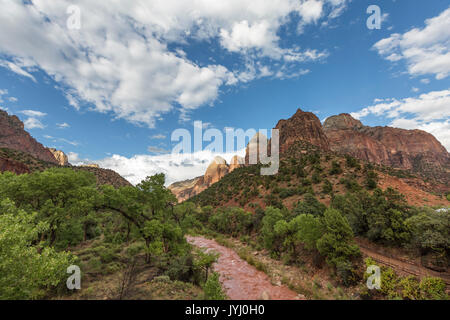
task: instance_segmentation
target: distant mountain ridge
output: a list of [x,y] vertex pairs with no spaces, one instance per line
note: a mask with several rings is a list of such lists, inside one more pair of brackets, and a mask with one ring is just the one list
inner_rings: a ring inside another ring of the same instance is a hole
[[340,115],[331,117],[326,120],[323,125],[324,131],[330,143],[331,150],[337,152],[350,155],[363,160],[399,169],[410,170],[427,178],[431,178],[441,183],[450,184],[450,155],[442,144],[431,134],[421,130],[410,130],[388,127],[374,127],[364,126],[360,121],[355,119],[350,114],[342,114]]
[[40,171],[54,167],[64,167],[91,172],[95,175],[99,185],[108,184],[115,187],[132,186],[129,182],[114,171],[93,166],[84,166],[78,167],[70,165],[67,155],[63,152],[52,148],[47,148],[37,141],[25,130],[24,125],[17,116],[8,114],[8,113],[0,109],[0,172],[8,171],[19,174],[31,173],[35,171]]
[[6,148],[25,152],[38,159],[48,162],[57,164],[59,163],[51,151],[33,138],[24,128],[24,124],[17,116],[13,115],[10,116],[7,112],[0,110],[0,148]]
[[219,181],[226,175],[243,166],[244,164],[244,159],[238,156],[234,156],[229,164],[221,157],[216,157],[211,163],[208,167],[204,175],[196,178],[171,184],[168,188],[171,190],[180,202],[188,199],[200,193],[205,190],[210,186]]
[[[432,134],[419,130],[409,130],[386,127],[373,127],[365,126],[358,120],[347,114],[342,114],[328,118],[322,125],[318,117],[312,113],[299,110],[289,119],[279,121],[274,129],[279,129],[280,143],[280,155],[287,153],[291,147],[300,142],[309,144],[327,152],[334,152],[344,155],[349,155],[361,160],[402,170],[408,170],[441,185],[441,189],[450,186],[450,155],[442,145]],[[206,182],[204,176],[183,182],[175,183],[169,187],[182,202],[198,194],[225,176],[229,172],[215,175],[216,179]],[[248,144],[257,143],[262,139],[268,139],[257,134]],[[249,146],[247,150],[244,166],[249,164]],[[219,165],[218,170],[222,170]]]

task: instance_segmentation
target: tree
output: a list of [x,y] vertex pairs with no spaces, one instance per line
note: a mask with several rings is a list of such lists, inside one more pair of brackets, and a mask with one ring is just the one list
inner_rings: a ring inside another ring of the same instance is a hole
[[326,257],[326,260],[329,265],[335,267],[338,274],[345,285],[348,285],[356,280],[356,273],[353,269],[351,259],[360,256],[359,247],[353,243],[353,233],[350,226],[347,221],[338,210],[330,208],[324,212],[323,223],[325,232],[321,238],[317,242],[317,249],[322,255]]
[[262,225],[261,234],[265,247],[269,250],[274,251],[279,251],[282,241],[279,237],[280,233],[275,233],[275,226],[277,222],[285,219],[280,209],[271,207],[267,207],[265,211],[265,215],[262,221]]
[[316,244],[318,240],[322,236],[323,232],[323,226],[319,218],[313,216],[308,214],[301,214],[290,221],[289,225],[291,230],[295,230],[295,239],[299,242],[305,244],[306,248],[311,250],[316,248]]
[[405,223],[411,231],[411,244],[421,249],[424,254],[431,251],[440,253],[445,256],[450,249],[450,215],[445,211],[434,210],[430,208],[422,208],[417,214],[407,219]]
[[326,206],[317,200],[314,195],[308,193],[304,195],[304,200],[298,203],[297,207],[293,210],[295,215],[306,214],[310,214],[314,216],[322,216],[326,209]]
[[223,291],[219,280],[219,274],[217,273],[213,273],[208,279],[205,284],[203,290],[204,288],[204,296],[205,300],[226,300],[227,296],[226,295]]
[[42,249],[41,247],[32,245],[38,238],[39,234],[47,230],[49,227],[48,223],[42,222],[35,224],[36,213],[31,214],[16,208],[12,202],[8,200],[3,200],[0,205],[0,228],[1,232],[0,239],[0,300],[5,299],[34,299],[43,298],[48,293],[48,289],[54,288],[63,283],[67,276],[66,269],[74,263],[74,258],[70,253],[62,252],[57,253],[53,248],[46,247]]
[[214,263],[217,261],[219,255],[215,254],[207,253],[200,249],[196,249],[198,250],[195,250],[195,255],[194,266],[199,269],[204,271],[205,276],[205,280],[203,281],[207,282],[209,275],[209,271]]

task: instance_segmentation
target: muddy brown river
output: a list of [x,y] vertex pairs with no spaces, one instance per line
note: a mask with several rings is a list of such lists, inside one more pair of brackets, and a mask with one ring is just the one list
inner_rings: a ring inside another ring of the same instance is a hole
[[188,236],[187,241],[197,247],[206,249],[207,252],[214,251],[220,255],[217,262],[214,266],[214,270],[220,274],[220,279],[223,289],[231,300],[259,300],[263,299],[280,300],[299,300],[298,294],[291,290],[285,286],[276,286],[272,284],[268,276],[263,272],[258,270],[239,257],[237,253],[233,250],[220,245],[216,241],[200,237],[194,237]]

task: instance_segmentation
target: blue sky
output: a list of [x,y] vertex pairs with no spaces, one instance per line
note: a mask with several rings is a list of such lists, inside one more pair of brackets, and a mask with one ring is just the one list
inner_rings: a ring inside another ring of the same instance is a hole
[[[279,119],[288,118],[299,108],[314,112],[321,119],[340,113],[351,113],[368,125],[389,125],[409,129],[418,128],[433,133],[449,150],[450,146],[450,9],[448,1],[397,0],[393,1],[338,0],[216,1],[209,0],[183,1],[168,0],[163,3],[149,0],[136,5],[125,5],[115,1],[96,3],[89,1],[20,1],[0,0],[0,107],[22,119],[30,133],[44,145],[58,148],[69,154],[72,163],[94,162],[117,171],[133,182],[160,171],[168,174],[168,183],[201,175],[213,155],[202,151],[179,162],[170,161],[165,152],[172,150],[171,133],[180,127],[193,131],[193,121],[200,120],[208,126],[222,130],[226,127],[272,129]],[[368,7],[373,4],[380,6],[382,17],[381,29],[369,30],[366,25]]]

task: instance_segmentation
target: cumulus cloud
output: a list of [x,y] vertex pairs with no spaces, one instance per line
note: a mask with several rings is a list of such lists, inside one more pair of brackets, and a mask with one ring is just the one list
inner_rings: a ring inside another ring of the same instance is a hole
[[40,118],[45,117],[47,114],[40,111],[32,110],[23,110],[19,112],[28,117],[24,122],[24,125],[25,129],[29,130],[34,129],[44,129],[46,126],[41,122]]
[[23,69],[18,65],[12,62],[4,60],[0,60],[0,67],[2,67],[6,68],[15,73],[19,75],[27,77],[36,82],[36,79],[28,72]]
[[[137,184],[147,177],[159,173],[164,173],[166,176],[166,186],[175,182],[190,179],[204,174],[208,166],[216,156],[221,156],[229,163],[234,155],[245,156],[245,149],[234,153],[215,153],[208,150],[201,151],[189,154],[182,154],[146,155],[136,155],[130,158],[119,155],[115,155],[101,160],[93,161],[98,164],[103,168],[111,169],[117,172],[133,184]],[[69,162],[77,164],[87,163],[90,161],[80,162],[78,155],[69,156]],[[70,162],[71,156],[73,160]]]
[[386,59],[392,62],[401,61],[406,61],[409,74],[416,76],[432,74],[439,80],[446,78],[450,75],[450,7],[439,15],[425,21],[425,27],[421,28],[415,28],[403,34],[396,33],[387,38],[378,41],[374,46],[375,50]]
[[[201,64],[191,61],[182,49],[170,49],[173,44],[188,45],[191,38],[201,41],[208,41],[218,39],[224,50],[245,54],[252,49],[255,59],[266,57],[292,63],[317,60],[327,55],[321,52],[280,47],[277,31],[295,13],[301,18],[301,23],[313,23],[323,16],[324,8],[329,11],[345,6],[345,1],[333,0],[230,0],[226,1],[206,0],[192,0],[188,1],[170,0],[162,1],[154,0],[126,2],[113,2],[82,0],[75,2],[81,11],[81,28],[76,30],[67,29],[67,8],[74,3],[69,0],[36,0],[31,2],[0,0],[0,52],[9,59],[1,63],[16,73],[29,77],[37,70],[42,70],[55,79],[64,90],[69,104],[78,110],[85,103],[90,104],[91,109],[152,127],[161,115],[177,108],[184,117],[191,110],[216,101],[222,87],[237,84],[239,80],[236,75],[242,70],[231,70],[219,64]],[[260,74],[277,74],[266,70]]]
[[24,125],[25,129],[29,130],[34,129],[43,129],[46,127],[39,119],[35,118],[28,118],[24,121]]
[[432,134],[450,151],[450,90],[443,90],[441,91],[434,91],[423,94],[417,97],[410,97],[402,99],[376,99],[373,105],[367,107],[351,115],[358,119],[371,115],[388,118],[391,122],[390,125],[396,127],[407,129],[420,129],[428,132]]
[[32,117],[43,117],[47,115],[48,114],[39,111],[31,110],[24,110],[19,112],[27,116]]

